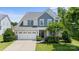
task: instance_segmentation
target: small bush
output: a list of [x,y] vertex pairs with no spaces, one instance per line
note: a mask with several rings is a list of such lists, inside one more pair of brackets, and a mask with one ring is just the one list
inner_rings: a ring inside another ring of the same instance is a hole
[[52,36],[49,36],[45,38],[45,42],[48,43],[58,43],[60,41],[58,39]]
[[71,43],[71,39],[70,39],[67,31],[63,31],[62,36],[62,37],[66,44],[67,43]]
[[13,31],[11,31],[13,30],[8,28],[3,35],[3,39],[5,43],[6,42],[12,41],[16,39],[16,37]]
[[55,38],[54,36],[55,43],[59,43],[60,37],[56,36]]
[[49,36],[45,38],[45,42],[50,43],[52,43],[53,39],[53,37],[51,36]]
[[41,41],[42,39],[42,37],[38,36],[36,38],[37,41]]

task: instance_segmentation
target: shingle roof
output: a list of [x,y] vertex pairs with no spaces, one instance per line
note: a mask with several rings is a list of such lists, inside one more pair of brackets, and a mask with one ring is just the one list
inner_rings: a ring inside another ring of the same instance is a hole
[[[46,13],[44,12],[28,12],[30,13],[26,13],[22,19],[35,19],[39,17],[43,14]],[[53,12],[54,13],[50,13],[46,12],[47,13],[52,17],[55,18],[57,15]]]
[[22,19],[27,19],[25,18],[29,19],[33,19],[37,18],[43,14],[43,12],[28,12],[30,13],[26,13]]

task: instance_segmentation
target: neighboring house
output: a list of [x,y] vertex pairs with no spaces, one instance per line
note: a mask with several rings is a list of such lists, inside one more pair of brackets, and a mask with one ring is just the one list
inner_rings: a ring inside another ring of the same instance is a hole
[[1,14],[0,15],[0,35],[2,35],[5,31],[7,28],[11,28],[11,22],[8,16],[9,15]]
[[60,20],[58,16],[57,15],[53,16],[53,13],[43,12],[30,12],[24,15],[24,16],[15,28],[15,32],[17,37],[17,39],[36,39],[36,35],[37,36],[45,37],[49,35],[49,33],[44,31],[46,30],[46,29],[50,21],[51,22],[59,22]]

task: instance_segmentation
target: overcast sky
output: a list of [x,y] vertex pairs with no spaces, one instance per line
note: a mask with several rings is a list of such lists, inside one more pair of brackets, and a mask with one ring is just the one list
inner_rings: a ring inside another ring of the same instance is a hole
[[[32,12],[41,12],[46,10],[47,9],[49,8],[47,7],[0,7],[0,13],[3,14],[7,14],[11,20],[11,21],[15,22],[19,22],[24,15],[25,13]],[[51,8],[49,9],[52,9],[55,13],[57,10],[57,8],[55,7]]]

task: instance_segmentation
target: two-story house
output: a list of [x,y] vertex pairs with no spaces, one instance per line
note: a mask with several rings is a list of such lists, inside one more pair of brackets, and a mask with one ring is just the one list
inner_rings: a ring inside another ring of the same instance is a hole
[[9,15],[1,14],[0,15],[0,35],[2,35],[5,31],[7,28],[11,28],[11,22],[8,16]]
[[15,28],[15,32],[17,37],[17,39],[27,39],[25,40],[30,39],[36,39],[36,35],[37,36],[45,37],[49,35],[49,33],[44,31],[46,30],[46,29],[50,21],[51,22],[59,22],[60,20],[58,16],[56,15],[54,16],[52,11],[52,13],[44,12],[28,12],[30,13],[26,13],[18,24]]

